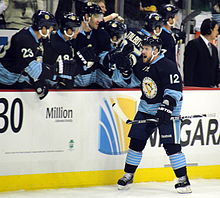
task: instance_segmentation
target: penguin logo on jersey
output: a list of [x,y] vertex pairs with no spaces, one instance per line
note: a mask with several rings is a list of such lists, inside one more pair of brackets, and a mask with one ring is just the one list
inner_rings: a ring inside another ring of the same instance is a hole
[[157,93],[157,86],[155,82],[149,77],[145,77],[143,80],[142,84],[143,90],[144,93],[147,98],[151,99],[155,97]]

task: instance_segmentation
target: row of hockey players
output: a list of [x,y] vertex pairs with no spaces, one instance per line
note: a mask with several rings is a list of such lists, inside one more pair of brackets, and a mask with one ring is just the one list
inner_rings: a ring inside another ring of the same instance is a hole
[[31,27],[24,28],[14,35],[12,37],[10,41],[0,52],[0,88],[10,89],[25,88],[34,88],[40,99],[43,99],[47,94],[49,88],[67,89],[76,88],[98,88],[127,87],[140,87],[140,81],[133,71],[133,67],[142,56],[141,45],[141,41],[147,36],[154,35],[159,36],[163,42],[162,48],[166,51],[165,55],[175,62],[175,45],[177,41],[185,38],[181,32],[175,31],[177,40],[174,40],[171,30],[174,24],[174,18],[178,11],[176,7],[170,4],[164,5],[160,14],[156,13],[151,13],[146,16],[144,27],[140,30],[132,30],[128,31],[126,24],[117,19],[107,22],[103,22],[103,14],[100,7],[96,4],[86,2],[83,7],[81,16],[77,16],[73,13],[65,13],[62,18],[60,26],[57,31],[52,31],[56,25],[55,17],[50,13],[46,11],[40,10],[35,13],[32,18],[33,22]]
[[[62,19],[60,28],[54,34],[50,34],[56,22],[50,13],[42,10],[35,13],[33,17],[33,23],[31,27],[23,29],[13,36],[8,45],[6,45],[0,55],[0,84],[6,88],[11,87],[34,88],[40,99],[42,99],[48,94],[48,87],[57,88],[87,87],[96,84],[102,87],[107,88],[116,86],[121,87],[140,87],[142,92],[137,112],[135,116],[135,120],[151,119],[157,118],[159,123],[151,123],[136,125],[132,125],[129,133],[130,141],[129,148],[124,169],[125,173],[123,177],[118,180],[118,188],[123,189],[133,182],[134,175],[141,161],[143,148],[144,149],[148,139],[158,126],[159,130],[160,140],[165,150],[178,181],[175,187],[179,193],[191,193],[190,183],[187,174],[185,154],[181,152],[180,137],[180,120],[171,120],[171,116],[179,116],[182,104],[182,80],[175,61],[170,56],[165,57],[163,49],[163,36],[172,32],[165,27],[173,25],[176,8],[171,5],[164,6],[165,12],[168,16],[164,17],[165,23],[164,29],[161,31],[163,24],[162,17],[157,13],[152,13],[147,16],[143,29],[136,31],[131,31],[127,33],[127,28],[125,24],[118,21],[111,21],[104,26],[104,29],[98,27],[103,18],[103,15],[98,5],[86,3],[83,12],[83,24],[78,16],[72,13],[64,14]],[[82,27],[81,32],[77,35],[80,27]],[[158,39],[159,33],[162,39]]]

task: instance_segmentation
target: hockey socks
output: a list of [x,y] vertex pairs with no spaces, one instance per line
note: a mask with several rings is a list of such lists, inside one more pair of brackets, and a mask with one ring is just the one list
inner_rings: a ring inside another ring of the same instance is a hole
[[169,155],[170,162],[172,167],[174,171],[181,168],[186,166],[186,161],[185,156],[182,152],[178,152],[178,153],[171,155]]
[[126,159],[126,162],[124,170],[127,173],[134,173],[136,170],[138,166],[139,165],[142,158],[142,152],[138,152],[131,149],[129,149],[128,152]]
[[134,166],[138,166],[139,165],[142,158],[142,152],[138,152],[131,149],[129,149],[128,152],[126,160],[126,163]]

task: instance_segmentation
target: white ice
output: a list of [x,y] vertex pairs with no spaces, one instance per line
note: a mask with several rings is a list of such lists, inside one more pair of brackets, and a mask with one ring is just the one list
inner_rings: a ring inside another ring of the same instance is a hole
[[35,198],[181,198],[220,198],[220,180],[212,179],[195,179],[191,181],[191,187],[193,192],[190,194],[178,194],[173,187],[175,183],[174,182],[156,182],[138,183],[132,184],[128,190],[117,190],[116,185],[82,188],[60,189],[38,190],[28,191],[4,192],[0,193],[0,198],[30,198],[28,197]]

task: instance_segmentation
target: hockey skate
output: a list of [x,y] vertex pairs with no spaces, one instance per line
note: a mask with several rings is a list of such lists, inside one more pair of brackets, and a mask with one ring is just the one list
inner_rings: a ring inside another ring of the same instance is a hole
[[176,189],[178,193],[183,194],[188,193],[192,193],[192,191],[190,187],[190,183],[187,176],[183,176],[183,177],[178,178],[178,182],[179,183],[175,184],[175,189]]
[[118,180],[117,185],[118,183],[118,188],[119,190],[123,190],[128,189],[128,185],[133,183],[133,180],[134,174],[130,173],[126,173],[123,177]]

